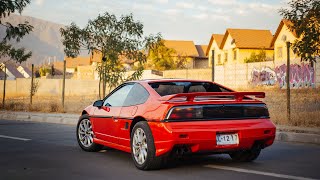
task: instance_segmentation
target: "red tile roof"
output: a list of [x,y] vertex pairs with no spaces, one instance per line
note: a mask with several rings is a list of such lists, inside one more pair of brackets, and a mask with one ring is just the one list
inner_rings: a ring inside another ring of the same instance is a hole
[[226,41],[229,34],[235,40],[235,44],[237,48],[244,49],[260,49],[262,48],[267,49],[271,49],[270,45],[273,38],[272,34],[270,30],[265,30],[247,29],[227,29],[220,47],[222,50],[224,46]]
[[175,50],[176,51],[176,55],[194,57],[198,57],[199,55],[195,45],[193,41],[177,40],[164,40],[164,44],[167,48],[171,48]]
[[69,68],[74,68],[78,66],[84,66],[91,65],[91,58],[89,57],[81,57],[71,58],[67,57],[65,58],[66,62],[66,67]]

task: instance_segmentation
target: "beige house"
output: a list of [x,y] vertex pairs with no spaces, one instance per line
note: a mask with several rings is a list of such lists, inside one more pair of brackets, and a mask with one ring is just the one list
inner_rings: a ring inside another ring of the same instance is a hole
[[66,72],[71,73],[75,73],[77,71],[77,67],[80,66],[89,66],[93,63],[92,62],[90,57],[77,57],[75,58],[65,57],[66,63]]
[[[295,32],[293,32],[288,28],[291,23],[289,20],[282,19],[280,23],[273,38],[271,45],[272,48],[274,48],[274,60],[277,61],[286,61],[287,59],[287,47],[286,42],[288,42],[288,41],[292,43],[298,38]],[[300,62],[300,61],[299,57],[295,54],[294,53],[292,49],[290,49],[290,60],[294,62]]]
[[187,67],[192,69],[195,68],[207,68],[208,60],[208,58],[206,54],[207,49],[207,45],[195,45],[193,41],[179,40],[164,40],[164,44],[167,48],[174,49],[176,53],[174,54],[175,58],[182,57],[186,58],[188,62]]
[[213,55],[212,57],[212,52],[214,49],[214,55],[215,65],[217,65],[221,64],[221,52],[222,50],[220,48],[224,35],[222,34],[212,34],[209,44],[207,49],[206,54],[208,57],[208,66],[211,67],[212,63]]
[[187,67],[188,68],[193,68],[195,63],[195,57],[198,57],[199,55],[195,45],[193,41],[179,40],[164,40],[163,42],[165,47],[175,50],[175,54],[173,56],[176,58],[182,57],[187,59],[188,62]]
[[220,53],[217,53],[217,64],[219,65],[226,64],[245,63],[245,59],[249,57],[253,52],[258,53],[262,50],[265,50],[268,59],[273,60],[273,48],[269,47],[273,38],[272,34],[270,30],[243,29],[227,29],[225,33],[222,41],[220,47],[221,50]]
[[208,65],[208,55],[207,57],[206,52],[208,48],[208,46],[206,45],[195,45],[199,55],[198,57],[195,57],[194,63],[194,67],[192,68],[198,69],[202,68],[206,68],[210,67]]
[[93,65],[88,65],[86,66],[78,66],[77,68],[76,77],[77,79],[86,80],[90,80],[95,79],[93,80],[98,80],[99,78],[98,72],[96,71],[96,67]]
[[[79,79],[88,80],[93,79],[98,80],[99,78],[99,74],[97,70],[98,65],[101,63],[102,63],[102,56],[101,52],[97,51],[96,51],[89,56],[90,57],[79,57],[75,59],[69,59],[69,65],[67,60],[67,68],[70,67],[76,67],[77,71],[76,74],[76,78]],[[134,65],[134,61],[129,59],[124,56],[119,56],[119,61],[121,61],[123,66],[124,67],[128,70],[131,70]],[[76,61],[77,59],[78,61],[78,62]]]
[[53,64],[54,68],[59,71],[62,72],[63,72],[64,64],[64,62],[62,61],[55,61]]

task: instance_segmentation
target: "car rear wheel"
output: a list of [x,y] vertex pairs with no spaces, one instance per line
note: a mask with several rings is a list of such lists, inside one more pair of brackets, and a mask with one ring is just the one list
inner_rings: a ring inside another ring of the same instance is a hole
[[94,134],[93,132],[91,123],[89,119],[88,115],[84,115],[80,117],[80,118],[77,125],[77,140],[80,147],[84,150],[90,152],[95,152],[101,150],[103,146],[95,143],[93,142]]
[[253,161],[258,158],[259,154],[260,156],[261,149],[258,145],[257,147],[253,147],[253,148],[249,150],[245,150],[233,152],[229,154],[231,158],[235,161],[240,162],[249,162]]
[[166,158],[165,156],[156,157],[155,153],[156,153],[155,145],[154,144],[154,140],[150,129],[146,121],[142,121],[135,124],[131,133],[131,152],[132,158],[136,167],[141,170],[145,170],[158,169],[162,167],[165,164]]

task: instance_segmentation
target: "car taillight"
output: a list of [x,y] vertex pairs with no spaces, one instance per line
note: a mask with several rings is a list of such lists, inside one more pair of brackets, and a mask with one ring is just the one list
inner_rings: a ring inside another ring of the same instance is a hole
[[171,120],[194,119],[199,119],[203,118],[203,107],[201,106],[180,106],[178,107],[173,107],[169,112],[166,118],[167,119]]

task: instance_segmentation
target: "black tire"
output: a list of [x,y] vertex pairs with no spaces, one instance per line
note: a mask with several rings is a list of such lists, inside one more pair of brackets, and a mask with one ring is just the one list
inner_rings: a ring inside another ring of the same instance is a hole
[[259,147],[253,147],[253,148],[249,150],[245,150],[233,152],[229,154],[233,161],[240,162],[250,162],[256,160],[260,154],[261,150],[261,148]]
[[77,122],[77,126],[76,133],[77,141],[79,145],[84,151],[91,152],[95,152],[99,151],[104,147],[102,146],[103,145],[97,144],[93,142],[92,143],[90,146],[85,146],[81,143],[79,135],[79,127],[82,121],[88,121],[90,122],[89,116],[87,115],[82,115],[79,119],[78,124]]
[[[153,138],[152,133],[146,121],[141,121],[134,125],[132,132],[131,133],[130,145],[131,143],[131,153],[133,161],[136,167],[141,170],[153,170],[162,168],[166,163],[167,158],[166,156],[162,156],[158,157],[155,156],[156,150],[154,143],[154,139]],[[147,156],[144,162],[145,163],[140,164],[136,161],[133,150],[133,139],[135,131],[140,128],[144,131],[144,132],[146,136],[147,150]]]

